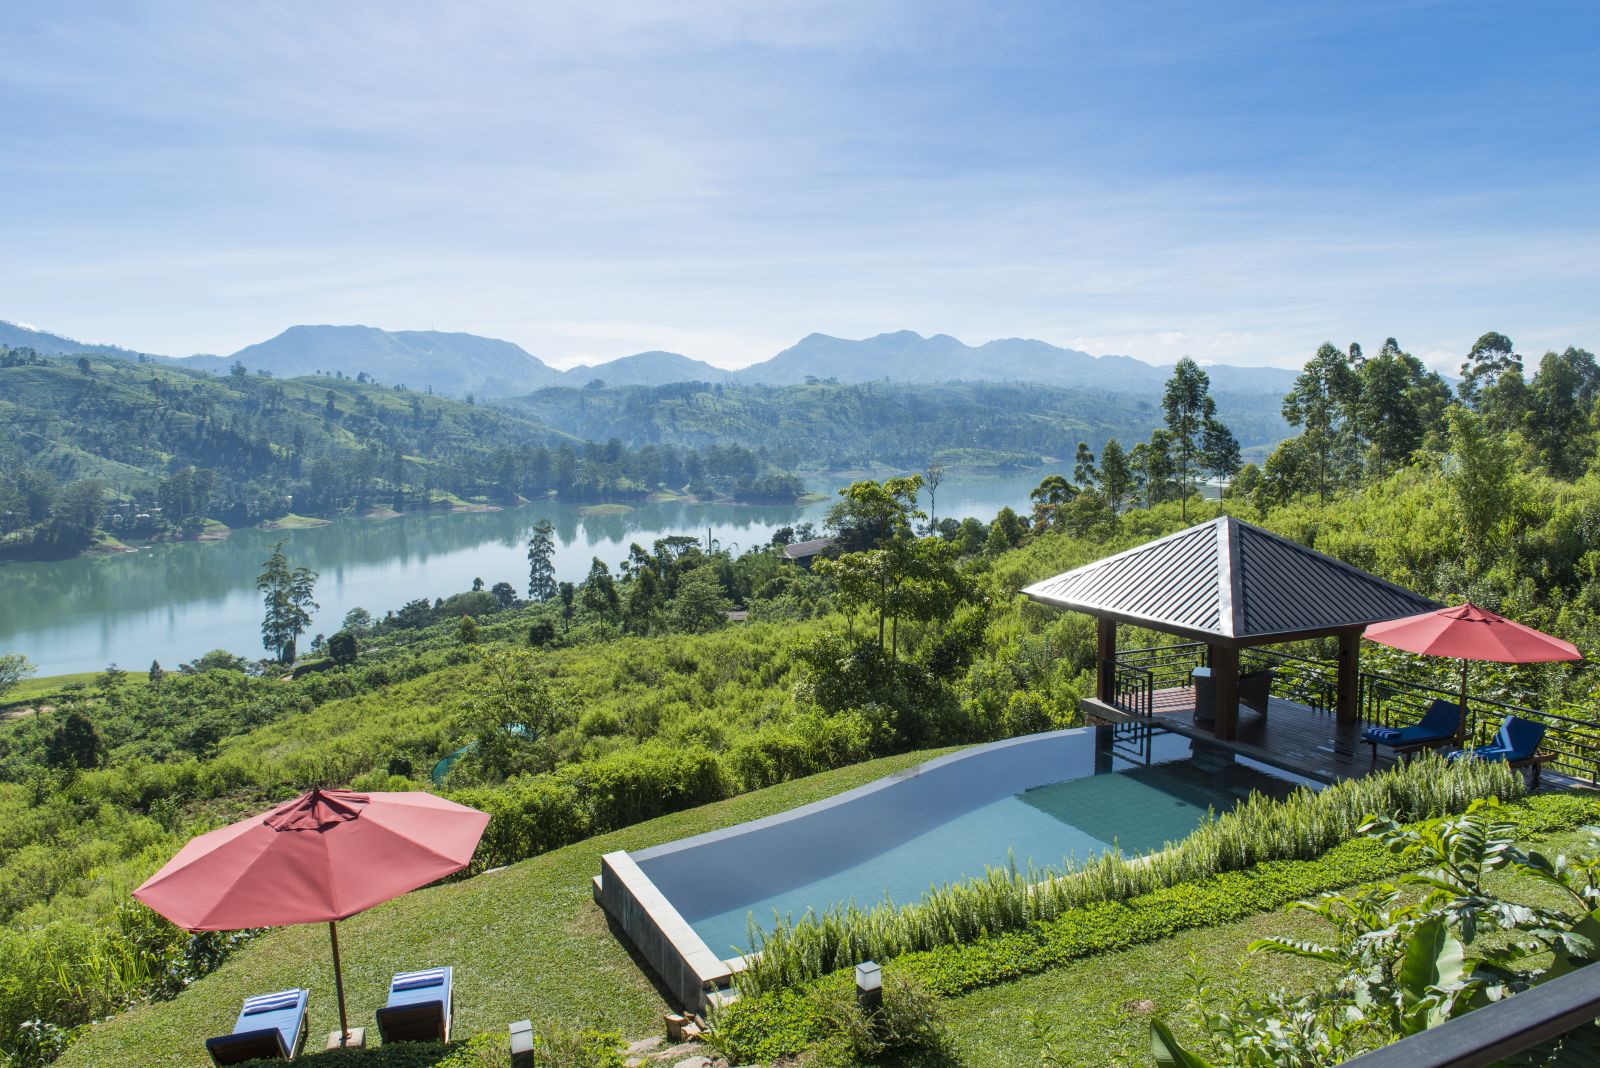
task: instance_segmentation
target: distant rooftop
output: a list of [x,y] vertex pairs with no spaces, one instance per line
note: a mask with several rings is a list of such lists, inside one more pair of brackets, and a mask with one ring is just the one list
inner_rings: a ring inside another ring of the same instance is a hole
[[795,560],[808,559],[816,556],[830,547],[834,544],[835,538],[826,537],[788,544],[783,547],[784,554],[788,559]]
[[1037,602],[1177,634],[1216,644],[1239,646],[1353,629],[1378,621],[1412,615],[1439,607],[1427,598],[1252,524],[1226,515],[1029,586],[1022,592]]

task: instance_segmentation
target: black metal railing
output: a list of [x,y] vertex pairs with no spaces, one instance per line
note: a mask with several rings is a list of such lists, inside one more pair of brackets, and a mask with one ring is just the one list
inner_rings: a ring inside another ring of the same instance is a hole
[[[1573,778],[1600,784],[1600,724],[1482,697],[1469,696],[1467,715],[1462,729],[1465,746],[1488,744],[1508,714],[1543,725],[1547,729],[1540,749],[1550,755],[1549,769]],[[1192,685],[1192,671],[1207,661],[1207,648],[1202,642],[1119,650],[1115,672],[1115,703],[1126,712],[1147,717],[1153,715],[1156,691]],[[1271,695],[1328,715],[1335,713],[1337,700],[1337,667],[1332,662],[1272,648],[1256,647],[1241,651],[1241,671],[1271,669]],[[1357,712],[1361,720],[1374,725],[1398,727],[1416,723],[1436,698],[1459,702],[1459,692],[1365,670],[1358,674]]]
[[1115,666],[1113,678],[1113,703],[1119,708],[1127,712],[1148,718],[1154,714],[1153,699],[1157,687],[1153,673],[1148,669],[1135,665],[1124,665],[1119,661]]
[[[1539,748],[1550,755],[1548,768],[1573,778],[1600,784],[1600,724],[1470,694],[1463,729],[1464,746],[1489,745],[1504,719],[1511,715],[1543,725],[1546,732]],[[1362,672],[1360,677],[1359,714],[1365,722],[1385,726],[1405,726],[1417,722],[1434,700],[1442,699],[1459,704],[1460,693],[1373,672]]]
[[1207,647],[1201,643],[1184,643],[1176,645],[1137,648],[1118,651],[1117,667],[1137,668],[1147,673],[1155,689],[1165,689],[1192,685],[1192,673],[1195,668],[1206,664],[1208,652]]

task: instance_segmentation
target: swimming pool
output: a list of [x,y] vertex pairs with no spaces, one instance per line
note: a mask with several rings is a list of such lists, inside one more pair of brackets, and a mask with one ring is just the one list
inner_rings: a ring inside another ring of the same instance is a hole
[[643,911],[657,915],[666,940],[681,943],[703,962],[734,960],[748,951],[748,920],[769,927],[775,915],[796,917],[850,901],[866,907],[888,898],[898,903],[912,903],[932,886],[982,876],[989,866],[1058,866],[1068,857],[1083,860],[1115,847],[1137,855],[1187,836],[1211,811],[1224,812],[1256,791],[1278,798],[1312,782],[1211,743],[1139,725],[1057,731],[967,749],[847,793],[772,817],[629,854],[611,854],[600,881],[602,902],[617,915],[607,878],[644,887]]

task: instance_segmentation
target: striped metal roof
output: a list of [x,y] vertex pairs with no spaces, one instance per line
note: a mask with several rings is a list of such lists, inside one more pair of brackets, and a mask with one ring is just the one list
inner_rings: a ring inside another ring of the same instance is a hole
[[1254,525],[1226,515],[1029,586],[1022,593],[1041,603],[1228,644],[1241,644],[1274,638],[1349,628],[1435,609],[1438,605],[1424,597]]

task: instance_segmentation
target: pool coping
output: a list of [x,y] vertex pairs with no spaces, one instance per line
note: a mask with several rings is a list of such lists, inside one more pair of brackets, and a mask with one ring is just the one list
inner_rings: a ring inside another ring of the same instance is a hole
[[921,763],[844,792],[768,816],[637,851],[620,850],[601,856],[601,873],[593,879],[595,901],[612,917],[683,1006],[702,1013],[719,991],[728,988],[735,973],[744,969],[749,955],[724,960],[711,949],[641,868],[638,863],[779,825],[864,797],[938,768],[985,753],[1019,745],[1095,731],[1097,727],[1086,725],[978,744]]
[[817,800],[795,808],[724,828],[629,853],[637,861],[646,861],[703,845],[718,842],[775,826],[830,809],[941,767],[982,754],[1019,745],[1094,731],[1093,725],[1030,734],[971,746],[890,774],[842,793]]

